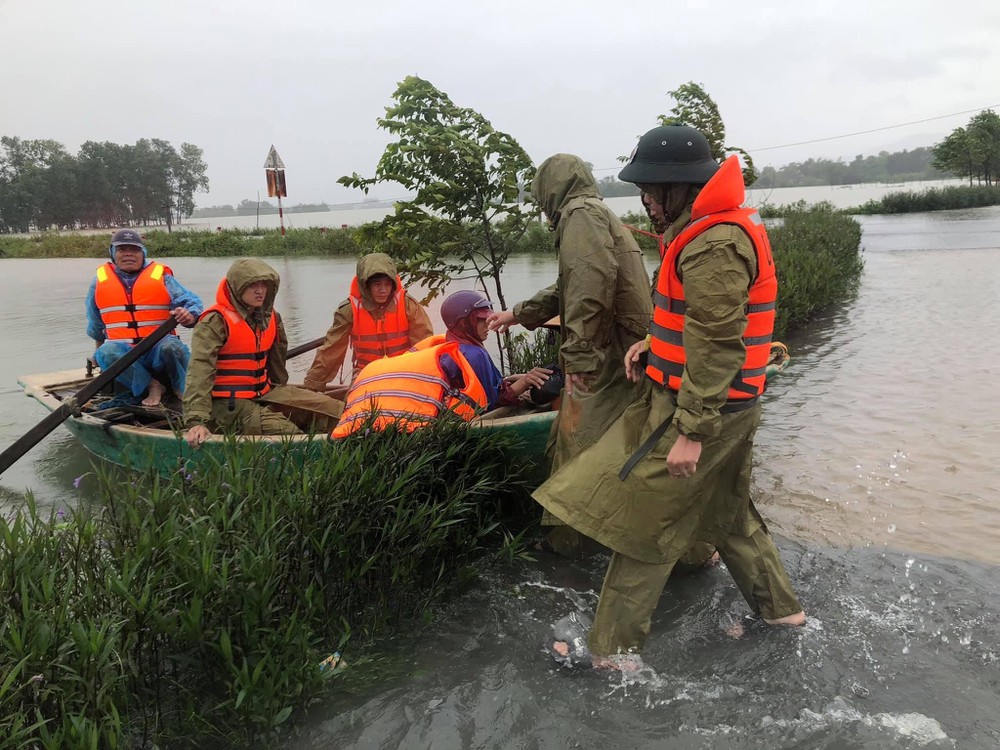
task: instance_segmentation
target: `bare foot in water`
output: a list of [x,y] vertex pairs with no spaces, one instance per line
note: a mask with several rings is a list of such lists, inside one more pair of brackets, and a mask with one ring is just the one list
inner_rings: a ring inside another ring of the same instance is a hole
[[608,671],[615,670],[625,673],[632,674],[637,673],[642,669],[644,665],[641,658],[636,654],[621,654],[605,657],[592,656],[592,662],[595,669]]
[[556,640],[549,648],[555,659],[566,666],[577,668],[591,668],[603,671],[616,670],[627,673],[635,673],[641,670],[643,666],[642,660],[638,655],[626,654],[605,657],[590,655],[584,646],[580,645],[576,648],[568,642]]
[[149,386],[147,397],[141,401],[141,405],[148,407],[155,407],[161,405],[162,399],[166,391],[165,387],[158,380],[151,379]]
[[805,624],[806,618],[804,611],[799,612],[788,616],[772,619],[764,618],[758,614],[747,615],[740,620],[732,624],[726,631],[727,635],[737,639],[741,637],[750,629],[763,624],[770,626],[801,626]]

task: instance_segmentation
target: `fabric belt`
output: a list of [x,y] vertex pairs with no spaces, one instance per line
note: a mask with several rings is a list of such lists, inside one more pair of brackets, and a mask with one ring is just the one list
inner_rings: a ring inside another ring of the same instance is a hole
[[[673,419],[673,414],[652,432],[627,461],[623,466],[618,475],[620,481],[624,481],[638,463],[650,452],[666,433]],[[753,407],[758,401],[759,397],[748,399],[728,402],[720,408],[720,413],[737,413]]]

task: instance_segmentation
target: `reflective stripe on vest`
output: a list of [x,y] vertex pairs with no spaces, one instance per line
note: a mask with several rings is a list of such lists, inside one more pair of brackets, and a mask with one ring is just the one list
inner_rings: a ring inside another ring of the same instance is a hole
[[141,270],[129,292],[115,271],[114,265],[108,262],[96,270],[95,302],[100,312],[108,340],[127,341],[134,345],[170,318],[171,300],[163,277],[172,273],[169,268],[157,263],[151,263]]
[[277,313],[272,312],[267,328],[260,333],[251,327],[235,308],[218,302],[203,313],[201,317],[213,312],[221,313],[227,328],[227,339],[218,352],[215,378],[212,391],[212,398],[243,399],[254,399],[269,392],[271,386],[267,373],[267,362],[268,354],[277,336]]
[[382,318],[376,318],[363,306],[360,285],[356,276],[352,281],[349,298],[352,307],[353,319],[351,338],[355,370],[381,358],[396,356],[407,351],[411,345],[409,338],[409,323],[406,311],[405,291],[398,275],[394,280],[396,285],[393,298],[394,306],[383,311]]
[[685,246],[708,229],[720,224],[730,224],[740,227],[751,239],[757,258],[758,272],[749,289],[749,300],[745,310],[748,320],[742,339],[746,352],[743,365],[728,389],[727,400],[733,405],[755,399],[764,392],[775,317],[777,282],[770,244],[761,218],[755,210],[737,208],[710,214],[688,224],[669,245],[663,258],[653,296],[654,314],[650,329],[651,337],[646,373],[655,381],[674,391],[680,391],[686,361],[683,337],[686,307],[683,285],[677,271],[680,256]]
[[[450,411],[465,421],[471,421],[488,403],[486,394],[471,365],[461,352],[457,342],[447,342],[404,353],[395,357],[376,360],[363,368],[348,395],[345,409],[338,424],[331,433],[333,438],[343,438],[370,424],[372,429],[382,430],[392,424],[407,432],[424,426]],[[458,366],[464,382],[462,388],[455,388],[448,382],[440,362],[442,355],[449,355]]]

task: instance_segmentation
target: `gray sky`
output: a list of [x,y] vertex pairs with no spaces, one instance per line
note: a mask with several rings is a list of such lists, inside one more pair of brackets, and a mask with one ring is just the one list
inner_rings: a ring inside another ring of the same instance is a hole
[[[509,0],[505,2],[360,0],[240,0],[0,0],[0,67],[4,72],[0,135],[60,140],[74,153],[85,140],[131,143],[145,136],[203,147],[212,191],[196,197],[199,205],[234,203],[264,191],[263,161],[272,142],[286,164],[290,203],[359,201],[361,194],[335,184],[338,177],[355,171],[370,177],[388,137],[375,124],[401,78],[417,74],[518,139],[536,163],[558,150],[575,153],[594,164],[598,177],[616,173],[618,155],[630,153],[636,138],[674,105],[665,93],[688,81],[700,82],[720,106],[730,144],[747,147],[760,165],[779,165],[813,156],[834,158],[930,145],[971,117],[965,114],[855,137],[789,148],[766,148],[1000,105],[1000,3],[993,0],[774,0],[763,5],[733,0],[694,3],[681,0]],[[400,189],[377,185],[372,195],[382,199],[401,197]]]

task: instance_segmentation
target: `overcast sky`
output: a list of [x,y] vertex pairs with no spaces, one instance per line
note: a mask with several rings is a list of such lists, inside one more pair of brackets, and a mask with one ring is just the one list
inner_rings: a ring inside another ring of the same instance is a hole
[[[337,177],[356,171],[370,177],[388,138],[375,126],[398,82],[411,73],[427,79],[460,105],[477,109],[499,129],[514,135],[537,163],[557,151],[573,152],[594,164],[598,178],[618,171],[617,159],[674,104],[665,93],[688,81],[700,82],[721,108],[729,143],[749,149],[759,165],[780,165],[814,156],[843,157],[932,144],[972,116],[964,114],[854,137],[788,148],[768,148],[1000,105],[1000,2],[993,0],[774,0],[764,5],[737,0],[693,3],[680,0],[509,0],[502,2],[420,0],[240,0],[0,0],[2,94],[0,135],[56,139],[74,153],[85,140],[131,143],[146,136],[203,147],[212,192],[196,196],[199,205],[234,203],[264,191],[263,161],[272,142],[287,165],[288,202],[349,202],[363,197],[336,184]],[[402,190],[378,185],[372,195],[382,199],[400,198]]]

